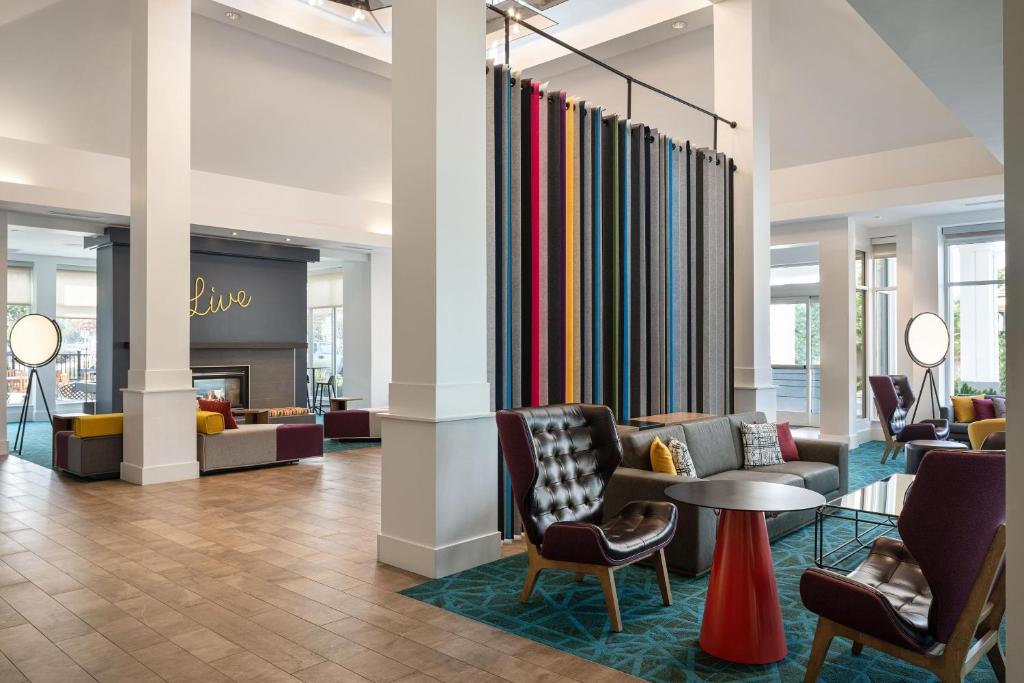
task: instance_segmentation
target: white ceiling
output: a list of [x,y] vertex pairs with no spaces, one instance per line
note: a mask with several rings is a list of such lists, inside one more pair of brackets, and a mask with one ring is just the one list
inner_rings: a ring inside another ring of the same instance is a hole
[[930,89],[999,160],[1003,160],[1003,135],[1002,0],[899,0],[848,0],[856,10]]
[[8,245],[9,260],[17,261],[20,256],[32,255],[95,260],[95,251],[84,248],[83,241],[88,233],[59,229],[50,229],[18,225],[14,225],[9,228]]

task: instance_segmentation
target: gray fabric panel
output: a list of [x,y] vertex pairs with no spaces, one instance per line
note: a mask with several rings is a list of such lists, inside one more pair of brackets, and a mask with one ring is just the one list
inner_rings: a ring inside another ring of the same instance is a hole
[[581,185],[583,202],[581,228],[581,258],[583,271],[581,328],[582,344],[582,400],[586,403],[594,403],[593,380],[593,360],[594,356],[593,327],[595,301],[593,286],[593,252],[594,248],[593,235],[593,154],[594,153],[592,123],[594,116],[593,108],[584,103],[581,116],[582,144],[583,152]]
[[650,446],[655,438],[659,438],[667,445],[670,439],[676,439],[687,444],[685,432],[682,425],[672,425],[658,428],[625,432],[620,435],[623,454],[622,466],[651,471],[650,460]]
[[581,230],[582,207],[581,202],[581,153],[583,120],[581,114],[584,106],[576,101],[570,114],[574,118],[573,133],[573,159],[567,160],[573,164],[573,181],[572,185],[573,201],[572,229],[573,233],[573,278],[572,282],[574,307],[573,314],[573,385],[572,389],[575,400],[580,402],[582,395],[583,380],[582,373],[582,352],[581,287],[582,283]]
[[495,206],[496,198],[493,174],[495,157],[494,119],[495,115],[493,62],[489,62],[486,83],[486,155],[487,173],[490,180],[486,183],[487,221],[486,237],[487,261],[487,376],[491,388],[490,397],[490,409],[495,411],[496,369],[496,317],[497,297],[495,265],[496,253]]
[[664,368],[662,359],[665,343],[663,318],[664,314],[662,280],[664,251],[662,242],[663,230],[662,222],[663,211],[661,206],[663,177],[661,163],[661,137],[656,129],[650,131],[652,140],[648,145],[651,154],[650,163],[650,232],[648,236],[648,245],[650,276],[650,316],[651,354],[648,360],[650,372],[650,414],[658,414],[666,412],[662,391],[662,380],[664,376]]
[[123,439],[121,435],[104,437],[94,437],[83,439],[73,435],[68,440],[68,465],[66,471],[81,477],[93,477],[109,475],[119,475],[123,454]]
[[702,286],[698,277],[699,272],[698,264],[701,259],[698,249],[701,213],[699,209],[702,194],[699,156],[695,150],[689,149],[686,159],[688,200],[687,209],[687,283],[688,305],[685,313],[688,321],[687,340],[688,348],[686,361],[688,402],[687,410],[699,412],[703,410],[701,388],[698,382],[701,374],[701,365],[703,361],[701,332],[703,327],[700,317],[699,294]]
[[512,385],[512,407],[519,407],[525,404],[522,392],[523,355],[522,278],[522,101],[519,93],[520,73],[514,73],[511,80],[516,84],[509,83],[509,91],[511,102],[511,147],[509,151],[511,166],[511,192],[506,201],[510,202],[511,214],[511,345],[511,355],[512,363],[510,381]]
[[670,217],[672,221],[671,232],[672,245],[670,305],[672,309],[672,322],[673,336],[671,368],[672,372],[670,380],[673,384],[673,399],[672,410],[689,410],[686,379],[692,374],[687,364],[687,340],[689,314],[687,276],[687,225],[688,187],[686,182],[685,147],[676,149],[674,141],[670,140],[672,171],[671,181],[674,197]]
[[648,391],[649,387],[648,338],[650,308],[647,282],[649,270],[646,234],[649,220],[647,164],[649,160],[649,148],[646,129],[642,124],[637,126],[636,144],[634,156],[637,162],[637,171],[634,186],[640,191],[635,203],[639,208],[639,214],[634,219],[634,233],[636,237],[636,271],[638,275],[634,280],[640,287],[635,298],[639,307],[634,313],[634,318],[637,328],[638,352],[634,355],[637,359],[637,385],[639,401],[638,411],[633,414],[648,415],[653,413],[649,410]]
[[748,470],[729,470],[705,477],[711,481],[748,481],[772,483],[794,486],[804,488],[804,480],[798,475],[781,472],[767,471],[767,467]]
[[726,357],[725,350],[725,269],[721,266],[724,262],[724,167],[721,156],[709,152],[706,156],[706,200],[704,204],[706,219],[703,237],[704,279],[704,294],[705,354],[703,387],[706,411],[720,414],[726,411],[723,388],[725,384],[724,366]]
[[829,494],[839,489],[839,468],[830,464],[811,462],[793,461],[782,464],[756,468],[752,471],[784,473],[797,476],[803,479],[803,486],[824,495]]
[[548,176],[549,172],[548,151],[548,106],[545,105],[547,94],[542,88],[540,94],[539,121],[539,164],[540,176],[539,180],[540,196],[540,243],[539,247],[540,259],[540,309],[539,313],[540,341],[539,357],[540,383],[539,391],[540,405],[548,405],[548,372],[548,298],[545,294],[548,284],[548,253],[547,238],[549,229],[548,222]]
[[214,470],[248,466],[276,462],[277,425],[242,425],[236,430],[226,430],[220,434],[215,435],[197,434],[197,448],[201,471],[206,472]]
[[742,453],[737,451],[730,422],[726,417],[683,425],[688,445],[695,464],[698,476],[702,478],[725,471],[742,469],[743,463]]

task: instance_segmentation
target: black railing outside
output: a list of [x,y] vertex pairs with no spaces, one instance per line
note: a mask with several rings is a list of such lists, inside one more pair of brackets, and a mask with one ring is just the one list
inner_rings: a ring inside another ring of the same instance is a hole
[[[782,411],[795,412],[807,412],[808,404],[808,370],[806,365],[773,365],[773,378],[777,393],[777,409]],[[810,376],[811,388],[810,401],[810,412],[815,413],[820,412],[820,384],[821,380],[820,365],[812,365]]]
[[[58,402],[83,402],[95,400],[96,355],[87,351],[72,351],[58,354],[54,362],[56,381],[56,398]],[[8,351],[6,360],[8,391],[8,404],[20,403],[23,399],[27,384],[29,369],[14,359],[12,354]]]

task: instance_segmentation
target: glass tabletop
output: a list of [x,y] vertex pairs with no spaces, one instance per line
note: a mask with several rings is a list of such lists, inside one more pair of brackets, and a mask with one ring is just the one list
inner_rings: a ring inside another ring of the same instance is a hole
[[866,512],[898,517],[902,511],[908,493],[916,475],[896,473],[838,498],[828,501],[827,506],[846,510]]

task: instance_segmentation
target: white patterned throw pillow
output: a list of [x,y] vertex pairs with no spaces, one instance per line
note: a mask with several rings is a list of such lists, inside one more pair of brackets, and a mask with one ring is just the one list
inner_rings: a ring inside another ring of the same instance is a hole
[[686,444],[674,438],[670,438],[668,445],[678,475],[688,478],[697,478],[695,467],[690,453]]
[[753,424],[741,423],[741,428],[744,456],[744,468],[747,469],[784,463],[778,438],[777,429],[775,423],[767,423]]

